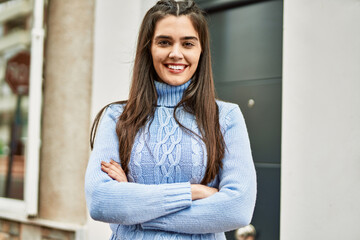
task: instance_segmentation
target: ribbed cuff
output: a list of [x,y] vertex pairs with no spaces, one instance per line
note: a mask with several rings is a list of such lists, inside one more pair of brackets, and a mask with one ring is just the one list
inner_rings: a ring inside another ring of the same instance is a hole
[[162,221],[157,219],[153,219],[153,220],[143,223],[141,223],[141,227],[145,230],[161,230],[165,229],[165,225],[166,223]]
[[[167,215],[181,210],[190,207],[192,203],[191,186],[190,182],[182,182],[184,183],[179,183],[163,184],[163,189],[165,202],[164,203],[165,211]],[[155,219],[153,219],[147,222],[141,223],[141,227],[144,229],[150,229],[161,230],[165,228],[166,222],[163,221],[166,216]]]
[[164,197],[165,201],[164,204],[165,210],[167,214],[178,211],[185,208],[190,207],[192,202],[191,190],[191,186],[190,182],[184,182],[182,183],[164,184]]

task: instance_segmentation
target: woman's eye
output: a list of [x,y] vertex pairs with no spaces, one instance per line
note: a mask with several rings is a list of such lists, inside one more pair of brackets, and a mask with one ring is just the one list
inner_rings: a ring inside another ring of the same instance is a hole
[[162,46],[166,46],[170,45],[170,42],[165,40],[161,40],[163,41],[160,41],[159,40],[158,45]]
[[186,47],[190,48],[191,47],[195,46],[193,43],[189,42],[185,42],[183,45]]

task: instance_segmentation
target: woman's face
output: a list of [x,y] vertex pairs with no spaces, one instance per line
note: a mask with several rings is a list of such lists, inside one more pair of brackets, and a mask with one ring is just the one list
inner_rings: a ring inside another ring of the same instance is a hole
[[171,15],[169,15],[160,20],[156,24],[154,34],[151,45],[151,51],[153,62],[153,64],[158,76],[158,80],[167,83],[167,84],[177,86],[186,83],[194,74],[197,68],[202,49],[197,31],[195,30],[189,17],[183,15],[178,17]]

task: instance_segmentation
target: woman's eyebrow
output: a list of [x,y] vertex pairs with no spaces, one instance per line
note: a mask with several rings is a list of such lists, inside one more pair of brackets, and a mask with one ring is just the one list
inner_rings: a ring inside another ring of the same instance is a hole
[[155,37],[155,40],[160,39],[172,39],[172,37],[164,35],[159,35]]
[[181,40],[194,40],[198,41],[198,38],[194,36],[184,36],[186,37],[182,37]]
[[[163,35],[159,35],[155,37],[155,40],[162,39],[168,39],[172,40],[173,38],[171,36]],[[194,40],[198,41],[198,38],[194,36],[186,36],[184,37],[179,38],[182,40]]]

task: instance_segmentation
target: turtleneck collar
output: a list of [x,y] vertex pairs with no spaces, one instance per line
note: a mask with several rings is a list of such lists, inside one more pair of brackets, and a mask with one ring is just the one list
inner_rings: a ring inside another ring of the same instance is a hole
[[165,83],[157,81],[154,81],[158,96],[157,103],[158,106],[173,107],[175,107],[182,98],[184,92],[190,84],[191,82],[191,78],[190,80],[183,84],[178,86],[175,86],[169,85]]

